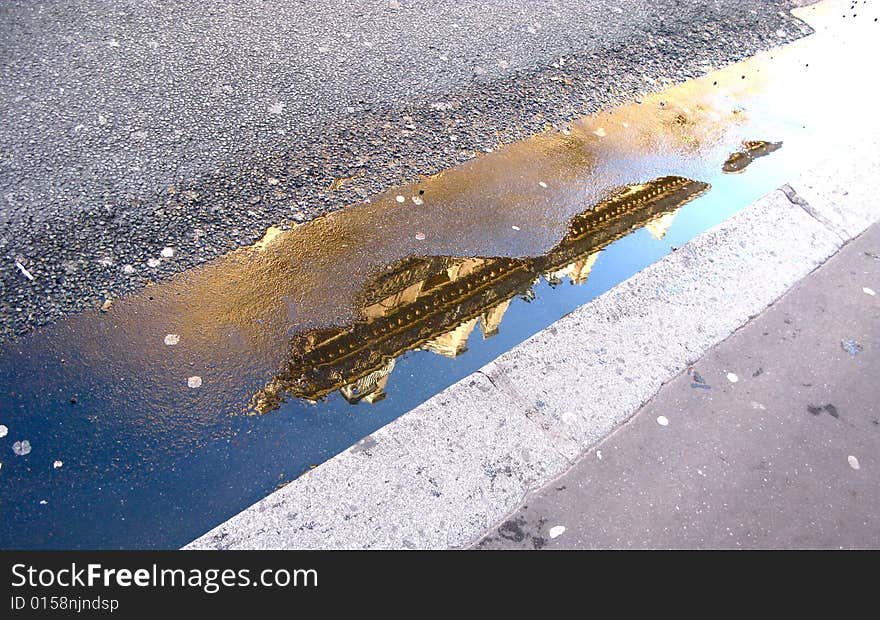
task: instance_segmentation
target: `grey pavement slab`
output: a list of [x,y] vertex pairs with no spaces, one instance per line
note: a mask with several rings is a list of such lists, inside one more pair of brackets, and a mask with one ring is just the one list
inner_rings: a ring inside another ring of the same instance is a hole
[[821,160],[801,171],[790,183],[797,195],[807,203],[807,209],[821,218],[825,218],[840,229],[846,239],[861,233],[880,217],[880,206],[876,199],[877,193],[875,185],[880,176],[880,160],[876,157],[880,149],[880,132],[873,128],[842,142],[835,141],[828,143],[820,150]]
[[492,530],[477,546],[486,548],[880,548],[880,490],[877,474],[880,463],[880,296],[880,225],[876,224],[747,325],[707,353],[661,389],[632,420],[590,451],[568,472],[526,498],[523,506]]

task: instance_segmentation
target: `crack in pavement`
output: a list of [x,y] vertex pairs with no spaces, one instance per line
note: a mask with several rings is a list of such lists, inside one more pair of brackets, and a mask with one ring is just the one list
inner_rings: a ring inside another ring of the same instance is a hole
[[792,204],[800,207],[809,215],[838,237],[842,242],[846,242],[850,237],[842,228],[830,220],[812,206],[801,196],[797,192],[790,184],[786,184],[780,187],[780,189]]

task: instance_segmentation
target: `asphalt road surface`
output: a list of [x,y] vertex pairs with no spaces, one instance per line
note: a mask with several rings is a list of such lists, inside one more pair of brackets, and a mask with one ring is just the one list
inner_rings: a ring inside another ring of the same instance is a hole
[[474,157],[475,153],[654,89],[804,35],[810,30],[787,13],[791,3],[748,0],[705,2],[672,0],[491,2],[372,1],[368,2],[163,2],[84,0],[77,2],[6,1],[0,5],[0,341],[164,277],[259,238],[267,226],[306,220],[401,182]]

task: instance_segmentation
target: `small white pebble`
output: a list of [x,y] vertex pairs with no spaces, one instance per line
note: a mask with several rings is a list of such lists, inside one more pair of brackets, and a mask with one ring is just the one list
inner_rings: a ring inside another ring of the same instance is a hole
[[660,415],[662,416],[658,416],[656,420],[658,424],[662,426],[667,426],[669,423],[669,419],[664,416]]
[[566,529],[565,526],[558,525],[550,528],[549,533],[550,539],[554,539],[558,537],[564,533]]
[[180,336],[177,334],[167,334],[164,339],[164,344],[170,346],[177,345],[180,340]]
[[421,241],[425,240],[426,236],[425,235],[423,232],[417,232],[415,236],[415,239]]
[[171,247],[166,247],[161,250],[161,256],[165,258],[170,258],[174,256],[174,249]]
[[58,469],[62,467],[63,466],[63,462],[60,460],[55,460],[53,463],[53,467],[54,469]]
[[32,448],[30,442],[27,440],[22,440],[14,443],[12,448],[14,453],[19,456],[25,456],[31,452]]
[[543,181],[541,181],[537,184],[543,188],[547,188],[549,186]]
[[128,264],[127,264],[122,267],[123,274],[124,273],[130,275],[135,273],[135,269],[132,265]]
[[876,296],[876,292],[872,289],[868,287],[863,287],[862,290],[865,294],[872,296]]
[[405,202],[405,197],[402,195],[397,195],[396,197],[396,201],[399,203],[401,203]]
[[147,265],[151,268],[155,268],[159,266],[161,261],[159,259],[155,258],[151,258],[147,260]]
[[422,205],[423,203],[423,199],[418,196],[412,196],[411,200],[414,204],[418,205]]
[[47,505],[47,500],[42,500],[38,503],[41,505]]
[[199,388],[202,384],[202,378],[198,376],[192,376],[187,379],[187,383],[188,387],[194,389]]
[[0,438],[5,437],[8,433],[8,427],[4,425],[0,425]]
[[859,470],[860,468],[860,464],[857,458],[858,457],[852,456],[854,455],[849,455],[847,459],[850,467],[854,470]]
[[757,410],[766,410],[766,407],[762,404],[756,401],[751,401],[750,405],[752,409]]
[[596,454],[598,460],[602,460],[602,451],[597,449]]
[[514,225],[510,228],[515,231],[519,231],[521,227]]
[[593,132],[595,136],[601,137],[605,137],[606,133],[604,129],[602,128],[598,128]]
[[735,383],[739,380],[738,376],[734,373],[727,373],[727,378],[731,383]]

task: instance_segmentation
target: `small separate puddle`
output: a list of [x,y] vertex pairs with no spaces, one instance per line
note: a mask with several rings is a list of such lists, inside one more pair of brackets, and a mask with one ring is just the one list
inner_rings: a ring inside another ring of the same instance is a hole
[[[808,160],[818,136],[838,135],[827,111],[832,93],[841,98],[852,83],[827,47],[834,39],[825,33],[647,97],[638,103],[598,114],[473,159],[467,163],[290,230],[270,228],[262,242],[11,343],[0,350],[0,501],[1,548],[179,547],[391,421],[783,183]],[[807,61],[813,67],[808,80],[799,69]]]
[[732,154],[728,158],[724,163],[722,170],[727,173],[737,173],[741,172],[756,159],[764,156],[777,150],[782,146],[782,142],[748,141],[743,142],[743,149]]

